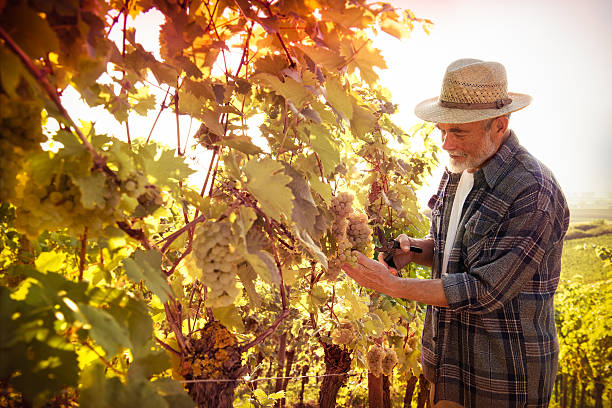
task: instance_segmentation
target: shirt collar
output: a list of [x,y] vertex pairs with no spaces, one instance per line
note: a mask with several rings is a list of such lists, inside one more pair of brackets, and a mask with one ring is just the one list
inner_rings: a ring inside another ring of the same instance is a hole
[[493,188],[499,179],[504,173],[507,168],[510,164],[520,145],[517,137],[514,132],[510,129],[510,135],[501,145],[493,157],[484,164],[475,174],[475,178],[485,177],[484,178],[490,188]]

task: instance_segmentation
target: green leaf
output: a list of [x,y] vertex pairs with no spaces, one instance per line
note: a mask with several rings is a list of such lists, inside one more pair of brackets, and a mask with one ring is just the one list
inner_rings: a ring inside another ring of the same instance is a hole
[[270,158],[265,158],[261,160],[252,159],[247,162],[244,169],[248,180],[246,186],[248,191],[252,193],[258,201],[263,211],[268,215],[278,221],[281,221],[281,216],[284,215],[289,219],[293,209],[293,195],[291,191],[287,186],[291,181],[291,177],[284,173],[284,168],[282,164]]
[[73,181],[77,184],[81,192],[81,202],[84,208],[89,209],[100,208],[104,208],[105,204],[104,198],[105,190],[105,176],[100,172],[91,172],[88,176],[82,177],[73,177]]
[[237,136],[239,135],[232,135],[225,137],[221,138],[216,144],[228,146],[249,155],[259,154],[264,152],[257,146],[253,143],[251,138],[245,135]]
[[311,173],[309,178],[309,182],[312,190],[319,194],[328,206],[330,205],[332,197],[332,190],[330,185],[322,181],[319,176]]
[[348,120],[351,120],[353,116],[353,99],[342,86],[336,77],[330,77],[325,81],[326,97],[328,102]]
[[149,111],[155,109],[156,105],[156,100],[154,95],[150,93],[148,87],[139,88],[137,94],[131,96],[136,102],[131,104],[133,108],[139,115],[146,116]]
[[220,321],[223,325],[229,329],[234,330],[241,332],[245,330],[240,313],[234,304],[224,307],[212,308],[213,313],[214,317]]
[[312,238],[307,231],[303,230],[299,228],[294,228],[293,232],[295,236],[299,239],[304,246],[307,251],[312,257],[320,262],[324,269],[328,268],[327,258],[318,245],[314,242]]
[[241,206],[238,213],[238,216],[234,224],[238,226],[240,235],[243,239],[246,238],[246,235],[257,218],[257,215],[254,209],[246,206]]
[[150,181],[160,188],[171,187],[180,181],[184,180],[194,172],[185,162],[184,157],[175,156],[175,150],[162,150],[161,154],[157,160],[146,160],[145,162],[147,175],[153,180]]
[[355,137],[360,138],[364,138],[366,134],[372,131],[376,122],[376,119],[372,112],[364,107],[355,103],[353,113],[353,119],[350,121],[351,125],[351,130]]
[[314,125],[310,127],[311,135],[310,140],[312,149],[317,153],[323,167],[325,175],[330,175],[340,162],[340,153],[337,144],[332,141],[330,132],[324,125]]
[[194,408],[194,401],[185,390],[182,384],[170,378],[161,378],[152,382],[152,384],[160,395],[167,401],[169,407],[176,408]]
[[25,2],[8,2],[0,15],[0,24],[8,33],[18,45],[30,58],[37,59],[46,57],[48,52],[57,51],[59,47],[59,42],[55,33],[49,26],[46,20],[42,18],[39,14],[27,6]]
[[253,282],[257,279],[257,274],[253,268],[245,264],[243,264],[237,267],[237,273],[249,297],[250,302],[253,306],[258,307],[262,304],[262,300],[255,288],[255,283]]
[[99,362],[96,359],[94,362],[87,366],[82,370],[79,383],[81,387],[79,391],[79,404],[84,407],[99,408],[105,408],[107,407],[105,399],[106,391],[105,367]]
[[78,303],[79,312],[84,316],[86,320],[91,326],[90,335],[105,351],[109,358],[115,356],[122,347],[130,347],[131,345],[127,328],[122,326],[114,319],[112,315],[107,312],[83,303]]
[[252,79],[257,82],[272,90],[277,94],[282,96],[286,99],[291,101],[299,109],[300,109],[313,98],[311,92],[300,83],[289,77],[285,77],[283,82],[276,76],[265,73],[260,73],[253,76]]
[[298,48],[308,55],[312,60],[326,68],[329,71],[333,72],[337,70],[346,60],[337,53],[323,47],[319,47],[299,45]]
[[121,388],[116,399],[117,400],[112,400],[114,406],[118,408],[132,408],[140,406],[150,408],[169,408],[168,404],[162,396],[158,394],[155,388],[151,382],[142,380],[138,381],[128,381],[127,385]]
[[23,75],[28,75],[28,72],[24,69],[23,65],[17,56],[4,47],[0,47],[0,60],[3,62],[0,65],[0,81],[4,90],[11,96],[16,97],[15,91]]
[[149,351],[145,354],[142,354],[136,358],[134,360],[130,365],[128,372],[128,377],[132,380],[137,379],[147,380],[155,374],[158,374],[163,372],[171,367],[168,354],[162,350],[157,351]]
[[64,264],[66,260],[67,254],[64,252],[60,252],[53,251],[49,252],[44,252],[40,253],[35,262],[36,269],[41,272],[45,273],[49,271],[53,271],[54,272],[60,270]]
[[131,280],[138,282],[144,280],[147,286],[153,293],[159,297],[162,303],[167,302],[170,298],[174,296],[173,292],[167,281],[165,274],[161,271],[161,253],[153,249],[146,251],[139,249],[134,252],[134,258],[128,258],[123,261],[126,273]]
[[224,128],[220,122],[220,118],[221,112],[219,111],[207,109],[203,109],[200,115],[198,116],[208,128],[211,131],[215,134],[219,136],[223,136],[225,132]]
[[259,250],[250,253],[245,250],[244,256],[249,264],[265,282],[274,284],[280,287],[280,275],[274,259],[267,251]]
[[287,165],[284,170],[292,179],[288,186],[289,186],[294,196],[293,204],[292,219],[298,226],[300,228],[309,232],[311,236],[315,236],[315,230],[316,218],[319,212],[313,198],[307,181],[298,171]]

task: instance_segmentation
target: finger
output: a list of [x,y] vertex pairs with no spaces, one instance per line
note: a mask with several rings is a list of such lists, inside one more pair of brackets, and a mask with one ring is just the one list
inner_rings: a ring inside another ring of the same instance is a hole
[[379,262],[386,266],[388,266],[386,262],[384,260],[386,253],[380,251],[377,258]]
[[406,234],[400,234],[397,239],[400,243],[400,248],[401,248],[403,252],[410,252],[411,240]]
[[379,268],[382,265],[379,262],[366,256],[360,252],[356,251],[354,252],[356,252],[358,264],[362,265],[366,268],[371,270]]

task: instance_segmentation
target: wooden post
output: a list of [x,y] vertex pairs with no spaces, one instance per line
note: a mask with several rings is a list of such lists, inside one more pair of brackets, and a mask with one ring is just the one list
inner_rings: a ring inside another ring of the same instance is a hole
[[418,379],[419,378],[415,376],[411,376],[407,381],[405,394],[404,397],[404,403],[403,408],[411,408],[412,397],[413,397],[414,392]]

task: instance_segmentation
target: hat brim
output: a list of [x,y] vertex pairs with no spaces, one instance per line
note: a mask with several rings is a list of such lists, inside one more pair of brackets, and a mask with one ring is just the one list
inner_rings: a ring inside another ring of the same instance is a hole
[[505,115],[519,110],[530,104],[532,100],[531,96],[525,94],[513,93],[508,93],[508,97],[512,99],[511,103],[499,109],[494,108],[490,109],[476,109],[470,110],[466,109],[442,107],[438,103],[439,98],[435,97],[424,101],[420,103],[416,106],[414,111],[417,117],[428,122],[439,123],[466,123],[479,121]]

